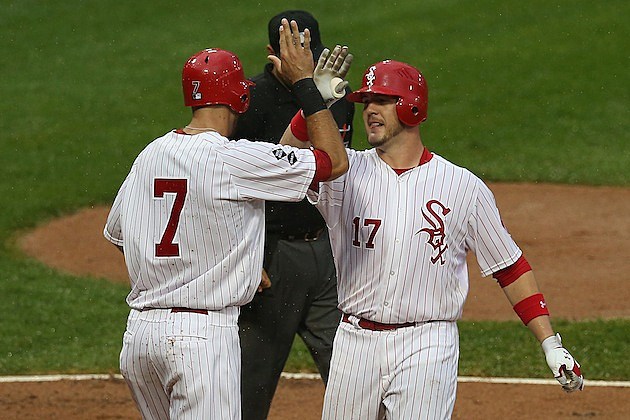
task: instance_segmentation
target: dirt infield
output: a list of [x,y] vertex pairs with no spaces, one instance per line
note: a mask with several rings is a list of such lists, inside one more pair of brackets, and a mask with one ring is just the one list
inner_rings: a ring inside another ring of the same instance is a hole
[[[558,386],[540,385],[463,383],[459,385],[453,419],[574,419],[591,418],[611,420],[630,419],[630,388],[612,388],[592,387],[579,394],[565,395]],[[87,381],[72,381],[8,384],[0,383],[0,419],[59,419],[68,420],[91,419],[141,419],[131,399],[125,383],[121,380],[91,380]],[[323,387],[320,381],[309,380],[281,379],[270,413],[269,420],[319,420],[323,398]]]
[[[513,184],[489,184],[495,194],[505,223],[532,265],[554,317],[567,319],[626,318],[630,316],[630,290],[627,286],[630,270],[630,216],[630,188]],[[583,393],[565,395],[558,386],[462,383],[459,387],[454,419],[535,418],[545,419],[574,418],[630,419],[630,388],[587,387]],[[139,418],[125,385],[120,380],[71,382],[0,384],[0,418],[10,413],[8,418],[49,418],[80,419]],[[122,255],[102,238],[102,229],[108,208],[100,207],[83,210],[76,214],[47,224],[19,239],[19,244],[26,253],[60,270],[74,274],[98,276],[121,282],[128,282]],[[270,419],[282,420],[294,418],[304,420],[319,418],[323,392],[321,381],[283,379],[274,400]],[[478,275],[476,264],[471,258],[469,266],[471,288],[464,312],[464,320],[517,319],[500,289],[492,279],[483,279]],[[579,305],[567,305],[566,302],[579,302]]]

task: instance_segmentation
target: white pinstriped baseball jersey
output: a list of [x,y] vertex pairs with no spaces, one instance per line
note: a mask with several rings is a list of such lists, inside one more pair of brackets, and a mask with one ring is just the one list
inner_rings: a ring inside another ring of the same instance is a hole
[[461,318],[463,305],[469,289],[466,256],[468,249],[475,253],[483,275],[488,275],[517,261],[522,253],[503,225],[492,193],[482,181],[469,171],[425,150],[425,163],[399,175],[378,156],[375,149],[364,151],[348,150],[350,166],[348,173],[333,181],[321,183],[319,193],[309,191],[308,196],[322,213],[329,228],[332,247],[337,266],[339,307],[343,312],[374,321],[385,323],[419,322],[433,320],[455,320]]
[[316,170],[313,151],[268,143],[243,140],[231,141],[215,132],[190,135],[172,131],[150,143],[138,156],[115,199],[104,230],[105,237],[113,243],[123,247],[132,289],[126,301],[133,309],[182,307],[213,310],[242,305],[251,300],[259,284],[262,267],[264,229],[264,200],[297,201],[303,198]]

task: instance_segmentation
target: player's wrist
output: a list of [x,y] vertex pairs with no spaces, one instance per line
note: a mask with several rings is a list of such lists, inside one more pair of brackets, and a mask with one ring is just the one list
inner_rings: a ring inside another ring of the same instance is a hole
[[541,342],[541,346],[544,353],[547,354],[552,350],[557,348],[561,348],[562,346],[560,336],[558,333],[549,337],[548,337]]
[[312,77],[297,80],[292,86],[292,91],[301,107],[304,113],[305,117],[312,115],[319,111],[327,109],[322,96],[317,87]]

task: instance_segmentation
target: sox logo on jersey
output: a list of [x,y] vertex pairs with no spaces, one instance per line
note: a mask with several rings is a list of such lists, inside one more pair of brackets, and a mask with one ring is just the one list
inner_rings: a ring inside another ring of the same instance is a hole
[[[437,251],[436,255],[431,257],[431,261],[434,265],[439,261],[442,266],[445,262],[443,255],[448,246],[445,242],[445,226],[442,216],[446,216],[451,210],[437,200],[429,200],[425,206],[429,215],[422,209],[422,214],[424,218],[431,226],[431,228],[422,228],[415,234],[418,234],[423,232],[428,234],[427,243],[433,247]],[[442,212],[441,217],[433,207],[437,207]]]

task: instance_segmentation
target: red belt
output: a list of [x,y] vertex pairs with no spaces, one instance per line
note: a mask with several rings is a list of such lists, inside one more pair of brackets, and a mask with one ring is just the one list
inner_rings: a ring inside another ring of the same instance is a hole
[[200,309],[195,309],[180,307],[173,307],[175,308],[171,308],[171,313],[175,313],[184,312],[202,314],[206,315],[208,314],[208,310]]
[[375,331],[384,331],[413,326],[417,324],[413,322],[402,323],[398,324],[386,324],[377,322],[355,317],[358,321],[358,324],[350,320],[350,315],[344,313],[342,320],[344,322],[359,326],[360,328]]

